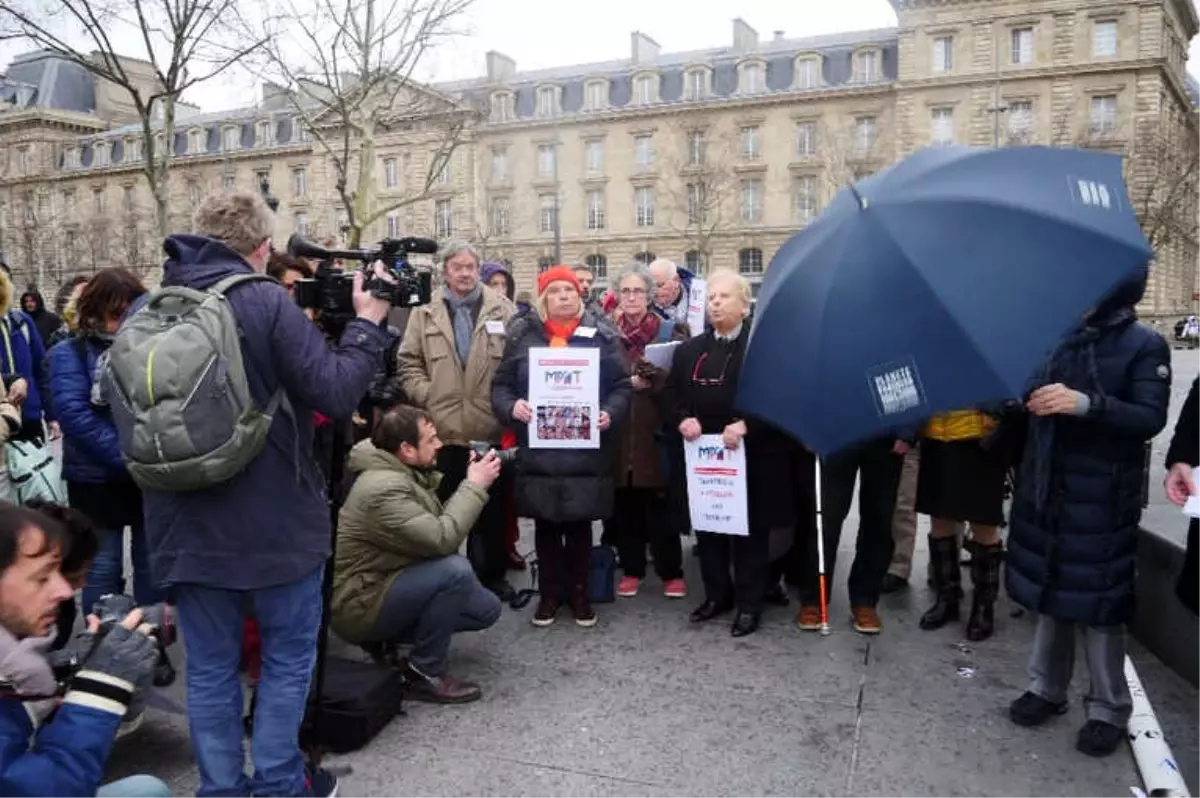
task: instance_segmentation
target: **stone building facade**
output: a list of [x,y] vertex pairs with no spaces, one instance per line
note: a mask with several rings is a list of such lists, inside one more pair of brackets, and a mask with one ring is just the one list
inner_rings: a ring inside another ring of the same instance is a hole
[[[811,219],[841,186],[927,144],[1005,145],[1027,143],[1098,147],[1125,154],[1132,197],[1158,253],[1144,312],[1166,318],[1196,310],[1196,89],[1185,72],[1186,45],[1198,30],[1197,14],[1188,0],[894,0],[898,27],[808,38],[765,37],[736,19],[728,47],[665,54],[646,33],[632,33],[628,59],[522,73],[508,56],[489,52],[484,77],[430,87],[475,116],[435,180],[425,180],[436,141],[417,124],[393,124],[375,141],[374,206],[397,206],[366,227],[364,241],[402,233],[475,241],[488,257],[513,263],[519,285],[531,286],[538,268],[555,260],[592,263],[603,279],[630,260],[666,256],[702,271],[711,264],[735,266],[757,283],[779,245]],[[135,263],[151,273],[159,256],[149,192],[142,174],[139,128],[113,93],[67,62],[34,53],[17,60],[0,86],[0,165],[0,245],[21,279],[45,284],[108,264]],[[182,231],[199,196],[224,187],[256,188],[265,178],[280,201],[279,239],[295,231],[322,238],[344,234],[348,218],[333,189],[334,169],[308,127],[275,87],[255,106],[214,115],[183,108],[171,147],[171,226]]]

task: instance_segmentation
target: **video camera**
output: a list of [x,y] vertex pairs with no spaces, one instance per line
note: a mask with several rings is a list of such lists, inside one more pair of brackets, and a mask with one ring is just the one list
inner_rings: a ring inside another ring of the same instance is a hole
[[[435,240],[420,237],[388,238],[380,242],[377,249],[345,250],[327,249],[294,233],[288,240],[287,251],[292,257],[318,259],[320,263],[313,278],[298,280],[295,284],[295,298],[300,307],[318,310],[322,315],[349,317],[353,315],[353,272],[335,268],[334,260],[358,260],[364,277],[363,287],[375,297],[386,300],[394,307],[405,308],[428,304],[431,298],[432,272],[414,267],[408,263],[408,254],[436,254],[438,246]],[[393,283],[374,275],[373,265],[376,261],[383,263]]]

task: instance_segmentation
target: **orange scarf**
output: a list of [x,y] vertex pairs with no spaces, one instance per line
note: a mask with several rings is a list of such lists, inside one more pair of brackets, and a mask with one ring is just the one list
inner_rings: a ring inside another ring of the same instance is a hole
[[564,348],[568,346],[569,340],[579,325],[579,319],[573,319],[567,322],[559,322],[549,319],[545,321],[545,328],[547,333],[550,337],[550,348]]

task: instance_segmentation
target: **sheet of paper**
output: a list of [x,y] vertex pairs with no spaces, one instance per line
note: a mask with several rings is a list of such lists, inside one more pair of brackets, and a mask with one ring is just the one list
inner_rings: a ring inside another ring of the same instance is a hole
[[1193,518],[1200,518],[1200,468],[1193,469],[1193,484],[1195,489],[1193,495],[1189,497],[1183,509],[1184,513]]
[[688,308],[687,321],[691,337],[696,337],[704,333],[707,308],[707,284],[705,280],[697,277],[692,280],[688,298]]
[[679,345],[679,340],[660,344],[651,344],[646,347],[644,356],[646,360],[656,367],[665,371],[669,371],[671,367],[676,349]]
[[529,448],[594,449],[600,448],[599,415],[599,348],[530,348],[529,353],[529,400],[534,416],[529,425]]
[[720,435],[702,435],[696,441],[684,442],[690,515],[693,528],[699,531],[744,536],[749,535],[745,453],[745,443],[733,450],[725,448]]

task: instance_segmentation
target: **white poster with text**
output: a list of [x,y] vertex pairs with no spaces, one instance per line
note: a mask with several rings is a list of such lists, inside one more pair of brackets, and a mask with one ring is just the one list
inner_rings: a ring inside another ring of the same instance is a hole
[[705,332],[707,294],[707,285],[705,280],[697,277],[692,280],[688,294],[688,305],[687,322],[691,337],[697,337]]
[[529,353],[529,400],[533,416],[529,426],[529,448],[554,449],[596,449],[600,447],[599,414],[599,350],[595,348],[530,348]]
[[689,506],[692,525],[695,530],[715,533],[745,536],[749,534],[745,452],[745,442],[735,450],[726,448],[720,435],[702,435],[693,442],[684,442]]

